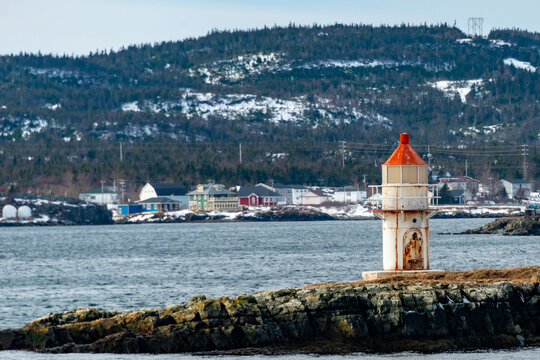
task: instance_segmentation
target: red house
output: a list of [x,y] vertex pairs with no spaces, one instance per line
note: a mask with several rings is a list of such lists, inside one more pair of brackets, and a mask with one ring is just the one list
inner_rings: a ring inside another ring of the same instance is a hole
[[267,188],[262,186],[243,186],[238,190],[239,205],[244,206],[274,206],[278,204],[279,198],[283,196]]

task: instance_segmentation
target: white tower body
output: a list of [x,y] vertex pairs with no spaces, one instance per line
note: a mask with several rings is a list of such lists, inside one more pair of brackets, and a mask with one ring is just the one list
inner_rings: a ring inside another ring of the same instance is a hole
[[363,273],[365,279],[372,279],[395,274],[396,272],[429,270],[429,219],[436,211],[429,207],[430,201],[430,195],[428,181],[428,166],[412,148],[409,144],[409,134],[401,134],[399,146],[390,157],[382,166],[382,185],[372,187],[382,194],[380,206],[374,213],[382,219],[383,261],[383,271]]

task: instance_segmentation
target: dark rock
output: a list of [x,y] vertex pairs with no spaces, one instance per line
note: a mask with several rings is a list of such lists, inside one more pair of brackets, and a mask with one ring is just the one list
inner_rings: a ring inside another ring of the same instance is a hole
[[406,351],[434,352],[460,349],[501,348],[528,345],[540,345],[540,283],[534,278],[529,282],[516,283],[504,282],[485,284],[472,282],[423,285],[362,283],[321,285],[294,289],[284,289],[234,297],[207,298],[203,296],[195,297],[181,305],[119,313],[93,309],[81,309],[42,317],[20,329],[0,331],[0,350],[21,349],[55,352],[171,353],[179,352],[267,353],[304,351],[322,353],[341,353],[355,351],[375,351],[379,352]]
[[499,234],[516,236],[519,235],[540,235],[540,216],[527,216],[523,217],[509,217],[499,218],[489,223],[477,228],[463,232],[462,234]]

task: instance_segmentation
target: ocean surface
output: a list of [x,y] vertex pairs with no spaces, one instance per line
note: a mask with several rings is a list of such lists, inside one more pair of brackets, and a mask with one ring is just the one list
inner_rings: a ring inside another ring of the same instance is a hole
[[[0,228],[0,328],[19,327],[47,313],[85,307],[122,310],[158,307],[184,302],[193,296],[204,294],[208,297],[235,295],[322,282],[337,282],[359,280],[363,271],[381,269],[381,221],[319,221],[315,222],[208,223],[51,227],[26,227]],[[482,225],[492,219],[435,219],[430,221],[430,264],[432,269],[458,270],[490,267],[497,268],[538,265],[540,257],[539,237],[530,236],[466,235],[444,235],[440,233],[457,232]],[[192,355],[129,355],[53,355],[24,352],[0,352],[0,359],[188,359]],[[519,351],[503,351],[428,355],[428,359],[464,358],[469,359],[523,359],[540,358],[540,349],[526,349]],[[353,355],[363,359],[404,358],[420,356],[414,353],[388,355]],[[307,355],[272,356],[278,359],[309,359]],[[218,357],[225,360],[233,357]]]

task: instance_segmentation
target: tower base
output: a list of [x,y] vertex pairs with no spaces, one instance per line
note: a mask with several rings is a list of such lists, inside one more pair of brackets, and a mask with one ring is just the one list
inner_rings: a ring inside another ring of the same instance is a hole
[[414,275],[425,273],[441,272],[445,270],[382,270],[380,271],[373,271],[363,272],[362,275],[363,279],[368,281],[370,280],[374,280],[386,278],[401,277],[401,276]]

